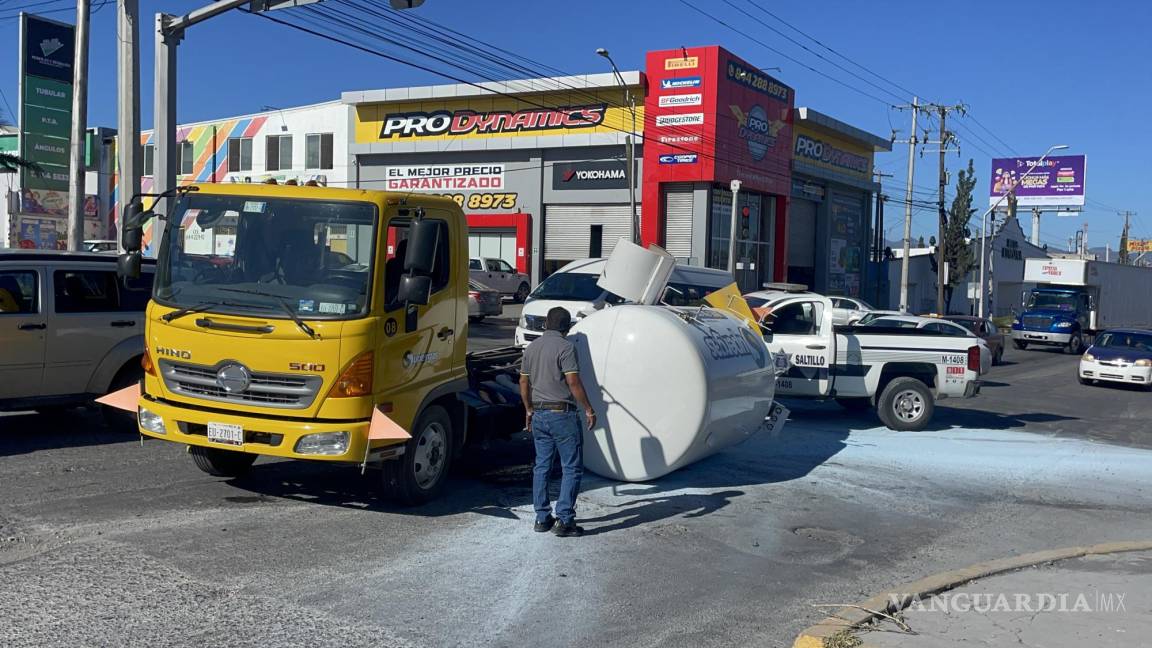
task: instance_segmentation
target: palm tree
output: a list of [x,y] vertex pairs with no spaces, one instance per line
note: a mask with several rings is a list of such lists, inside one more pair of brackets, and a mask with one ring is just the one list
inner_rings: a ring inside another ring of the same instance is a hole
[[[36,163],[30,160],[25,159],[16,154],[0,152],[0,173],[12,173],[22,170],[26,170],[38,175],[42,175],[43,169]],[[0,126],[5,126],[9,125],[7,121],[1,113],[0,115]]]

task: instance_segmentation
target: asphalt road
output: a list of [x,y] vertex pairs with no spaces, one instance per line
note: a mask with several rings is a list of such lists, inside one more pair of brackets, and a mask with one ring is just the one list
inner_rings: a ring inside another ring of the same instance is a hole
[[[379,473],[298,462],[261,461],[245,479],[222,480],[199,473],[179,446],[110,432],[92,411],[54,417],[31,414],[0,417],[0,620],[0,646],[196,645],[485,646],[555,645],[672,646],[789,645],[795,633],[827,612],[813,605],[849,603],[880,589],[980,560],[1054,547],[1152,537],[1151,394],[1076,384],[1073,357],[1012,350],[979,399],[941,404],[935,430],[899,434],[879,427],[873,414],[848,415],[832,404],[794,404],[793,417],[778,438],[759,437],[650,484],[623,484],[586,478],[578,512],[590,535],[573,540],[532,533],[528,439],[495,443],[458,466],[446,498],[416,509],[396,509],[376,496]],[[501,346],[511,339],[510,318],[471,327],[477,345]]]

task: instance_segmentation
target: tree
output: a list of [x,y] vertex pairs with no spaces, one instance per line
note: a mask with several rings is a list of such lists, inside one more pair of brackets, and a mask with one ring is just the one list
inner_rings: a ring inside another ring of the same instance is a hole
[[[0,173],[13,173],[22,170],[27,170],[39,175],[42,173],[41,167],[33,161],[25,159],[16,154],[0,152]],[[2,114],[0,115],[0,126],[5,126],[9,124]]]
[[950,304],[955,287],[959,284],[967,281],[967,277],[973,266],[978,263],[968,239],[970,238],[969,223],[976,210],[972,206],[974,189],[977,183],[971,158],[966,169],[960,170],[957,176],[956,191],[949,212],[945,232],[946,248],[945,261],[948,265],[948,280],[945,286],[945,311],[950,310]]

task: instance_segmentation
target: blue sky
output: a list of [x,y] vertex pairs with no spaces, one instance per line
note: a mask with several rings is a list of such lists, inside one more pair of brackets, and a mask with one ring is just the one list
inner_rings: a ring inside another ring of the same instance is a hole
[[[903,90],[879,80],[761,12],[757,4],[857,63],[933,102],[969,104],[972,117],[949,120],[961,142],[962,156],[948,155],[951,170],[974,158],[981,192],[987,187],[991,154],[1040,154],[1051,144],[1069,144],[1071,153],[1088,155],[1087,208],[1077,217],[1044,216],[1041,239],[1055,247],[1087,221],[1089,245],[1117,244],[1122,222],[1115,210],[1135,210],[1134,235],[1152,239],[1152,165],[1144,150],[1152,143],[1152,123],[1147,116],[1152,97],[1152,3],[1130,0],[1089,3],[1071,1],[954,3],[823,1],[819,3],[760,0],[695,0],[691,4],[745,33],[741,34],[695,11],[680,0],[585,0],[579,3],[479,2],[472,0],[428,0],[415,14],[535,60],[535,68],[552,67],[576,74],[607,70],[594,50],[606,46],[622,69],[642,69],[645,51],[679,46],[719,44],[773,74],[796,89],[797,105],[806,105],[885,137],[895,128],[906,138],[909,116],[886,106],[911,100]],[[390,62],[237,11],[191,29],[180,49],[179,120],[192,121],[257,111],[264,105],[283,107],[333,99],[346,90],[440,83],[445,80],[429,72]],[[115,0],[94,0],[90,79],[90,124],[115,126]],[[67,0],[0,0],[0,60],[0,89],[14,110],[17,97],[17,24],[9,16],[25,5],[38,12],[75,5]],[[151,125],[152,28],[155,12],[180,13],[208,2],[141,0],[143,52],[143,122]],[[877,168],[894,174],[888,193],[903,195],[907,148],[898,144],[892,153],[878,155]],[[935,155],[917,160],[916,198],[930,198],[937,182]],[[935,213],[920,209],[914,215],[914,233],[932,234]],[[887,210],[888,237],[897,239],[903,211],[894,204]],[[876,102],[807,68],[839,78],[885,100]],[[806,45],[808,52],[739,11],[737,7]],[[830,60],[862,76],[867,84],[830,64]],[[71,23],[68,11],[44,14]],[[331,8],[344,0],[326,0]]]

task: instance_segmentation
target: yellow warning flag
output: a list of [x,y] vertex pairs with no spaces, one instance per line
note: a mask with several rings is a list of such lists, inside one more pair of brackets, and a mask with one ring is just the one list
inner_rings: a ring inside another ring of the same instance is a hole
[[734,282],[727,286],[711,293],[705,297],[705,301],[714,308],[726,311],[747,322],[758,335],[762,335],[756,318]]

